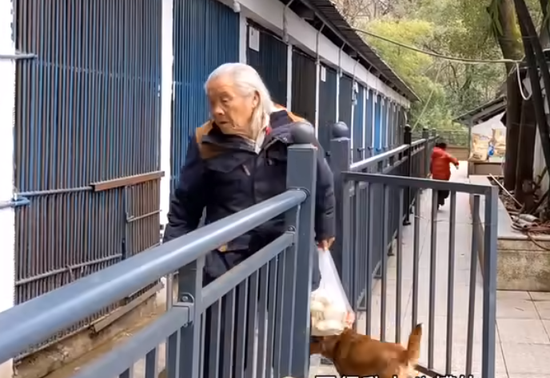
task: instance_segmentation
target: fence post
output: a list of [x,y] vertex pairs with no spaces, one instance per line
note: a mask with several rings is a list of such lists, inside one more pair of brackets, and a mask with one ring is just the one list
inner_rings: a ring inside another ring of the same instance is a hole
[[[181,328],[180,335],[179,355],[174,353],[179,360],[179,377],[199,377],[201,367],[199,364],[201,357],[201,331],[202,295],[204,256],[200,258],[185,266],[179,269],[178,276],[178,297],[174,307],[184,306],[190,308],[190,315],[193,322]],[[175,377],[173,370],[168,372],[168,377]],[[185,350],[185,354],[180,352]]]
[[350,151],[351,142],[349,138],[349,130],[346,125],[341,122],[333,127],[333,135],[334,139],[331,139],[331,154],[330,167],[333,173],[336,204],[335,208],[336,234],[335,242],[333,244],[331,251],[337,269],[341,279],[343,278],[343,273],[342,269],[343,265],[344,236],[343,223],[344,217],[343,210],[343,187],[342,172],[349,170],[351,160]]
[[424,153],[423,151],[424,159],[424,166],[422,172],[422,178],[426,178],[428,176],[429,170],[429,163],[430,159],[429,148],[429,143],[430,133],[428,128],[424,127],[422,131],[422,139],[424,139]]
[[298,189],[306,191],[308,195],[307,199],[301,204],[298,211],[291,211],[287,213],[287,230],[295,232],[295,242],[287,253],[287,261],[295,265],[294,272],[296,277],[294,291],[286,294],[290,297],[295,293],[294,302],[294,308],[289,308],[293,328],[291,333],[283,330],[291,324],[285,324],[285,318],[282,323],[283,334],[292,334],[290,371],[281,371],[282,374],[294,377],[308,377],[309,361],[310,298],[312,278],[312,267],[314,263],[319,264],[313,255],[318,252],[314,246],[314,222],[317,174],[317,150],[310,144],[290,146],[288,156],[287,189]]
[[[405,150],[406,162],[406,176],[411,178],[412,172],[412,158],[411,153],[412,135],[412,131],[411,126],[407,124],[404,128],[404,132],[403,137],[404,144],[410,146]],[[411,187],[406,187],[404,191],[404,203],[407,204],[404,210],[404,214],[403,225],[410,225],[410,212],[409,210],[411,202]]]
[[437,135],[437,130],[434,128],[432,128],[431,131],[431,137],[436,137]]

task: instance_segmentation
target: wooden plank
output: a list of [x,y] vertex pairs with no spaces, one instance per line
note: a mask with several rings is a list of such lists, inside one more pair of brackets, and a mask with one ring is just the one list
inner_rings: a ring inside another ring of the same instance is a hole
[[102,181],[89,184],[94,192],[99,192],[116,188],[129,186],[136,185],[142,183],[159,179],[164,177],[164,171],[155,171],[137,175],[122,177],[110,180]]

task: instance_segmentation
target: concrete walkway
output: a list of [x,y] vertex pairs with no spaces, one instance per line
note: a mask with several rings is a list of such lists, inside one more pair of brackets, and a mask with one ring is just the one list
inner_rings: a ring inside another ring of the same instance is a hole
[[[495,364],[496,378],[550,378],[550,293],[497,292],[497,310],[496,359]],[[453,329],[453,345],[452,371],[456,375],[465,373],[471,246],[471,219],[468,194],[457,194],[457,210],[455,244],[455,271]],[[434,367],[439,372],[445,373],[446,350],[447,296],[449,233],[449,199],[446,205],[438,212],[437,244],[437,256]],[[421,359],[422,365],[427,366],[428,342],[428,333],[430,241],[431,191],[426,190],[422,196],[421,218],[413,221],[420,222],[420,276],[418,306],[419,310],[418,321],[422,323],[424,332]],[[402,325],[401,342],[405,344],[411,329],[412,299],[412,267],[413,225],[404,228],[403,247]],[[482,278],[478,264],[476,288],[475,322],[473,348],[473,376],[479,378],[481,369],[482,315]],[[386,340],[395,341],[395,318],[396,288],[395,257],[389,259],[386,326]],[[380,282],[377,282],[373,296],[372,337],[378,338],[380,330]],[[467,182],[466,165],[463,161],[458,171],[453,170],[452,180]],[[336,374],[332,367],[321,366],[312,369],[311,377],[322,374]],[[359,314],[359,329],[365,330],[365,314]]]

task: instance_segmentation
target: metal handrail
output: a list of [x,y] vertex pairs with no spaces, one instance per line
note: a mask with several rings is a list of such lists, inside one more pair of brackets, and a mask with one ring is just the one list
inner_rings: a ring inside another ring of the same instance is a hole
[[279,215],[297,206],[307,199],[307,192],[297,189],[292,189],[263,202],[169,242],[120,262],[110,267],[0,313],[0,362],[6,361],[26,349],[30,345],[38,344],[49,337],[124,297],[140,289],[147,284],[174,271],[175,267],[185,266],[211,251]]
[[390,158],[406,150],[410,145],[402,145],[394,149],[380,154],[351,164],[349,170],[353,172],[361,171],[368,167]]

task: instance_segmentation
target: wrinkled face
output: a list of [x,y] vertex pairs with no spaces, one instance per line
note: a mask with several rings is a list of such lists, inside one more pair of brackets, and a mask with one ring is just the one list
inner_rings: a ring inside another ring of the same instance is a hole
[[215,122],[224,133],[231,134],[241,133],[250,126],[252,120],[253,112],[259,104],[259,95],[256,93],[248,96],[244,96],[238,91],[231,78],[225,76],[221,76],[211,80],[206,87],[210,105],[210,111]]

